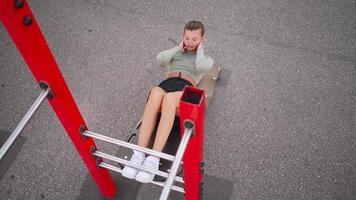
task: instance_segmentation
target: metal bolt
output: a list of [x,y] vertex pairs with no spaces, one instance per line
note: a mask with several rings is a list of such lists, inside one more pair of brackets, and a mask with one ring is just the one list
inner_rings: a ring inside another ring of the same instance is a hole
[[103,161],[101,157],[97,157],[96,160],[96,164],[98,168],[101,168],[100,163]]
[[84,134],[84,133],[87,129],[85,125],[81,125],[79,130],[80,134],[84,140],[87,140],[89,137],[85,135]]
[[14,5],[16,9],[20,9],[23,8],[24,4],[22,0],[14,0]]
[[24,25],[27,26],[28,26],[32,24],[32,20],[31,17],[27,16],[25,16],[23,20]]
[[192,122],[188,121],[186,121],[184,122],[185,128],[191,129],[192,127],[193,129],[193,125],[194,126]]
[[[48,89],[49,87],[48,83],[47,83],[44,81],[40,81],[40,83],[39,84],[41,89],[44,90]],[[51,99],[55,96],[54,95],[51,89],[50,88],[48,95],[47,94],[47,99]]]
[[44,90],[48,88],[48,84],[46,82],[40,81],[39,86],[40,84],[40,88]]
[[97,150],[95,146],[91,146],[90,151],[92,154]]
[[203,199],[204,191],[204,183],[205,182],[201,181],[200,186],[200,199]]
[[54,96],[53,92],[51,91],[50,91],[47,96],[48,99],[52,99]]
[[82,133],[86,131],[86,129],[85,125],[81,125],[80,128],[80,132]]

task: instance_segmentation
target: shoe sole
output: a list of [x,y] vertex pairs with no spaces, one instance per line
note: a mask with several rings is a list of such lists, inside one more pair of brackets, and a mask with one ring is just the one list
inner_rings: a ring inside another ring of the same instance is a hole
[[129,175],[131,174],[128,174],[122,173],[122,176],[129,179],[135,179],[135,178],[137,174],[137,173],[131,176]]
[[143,179],[137,176],[136,176],[135,180],[142,183],[149,183],[153,181],[153,179],[147,180],[148,179]]

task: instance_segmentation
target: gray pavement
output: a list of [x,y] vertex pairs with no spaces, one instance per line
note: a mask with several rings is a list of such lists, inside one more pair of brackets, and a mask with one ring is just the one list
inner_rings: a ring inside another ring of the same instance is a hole
[[[198,1],[144,1],[94,0],[50,1],[29,1],[31,7],[84,118],[91,130],[117,138],[127,138],[142,112],[148,91],[162,80],[165,71],[156,64],[155,55],[162,50],[170,48],[181,39],[182,28],[187,21],[194,19],[202,20],[206,26],[206,51],[223,70],[222,81],[218,84],[206,118],[205,137],[205,152],[206,174],[211,177],[231,183],[232,193],[227,199],[330,199],[350,200],[356,197],[356,165],[355,110],[356,18],[356,4],[355,0],[343,1],[257,1],[220,1],[216,0]],[[88,172],[47,101],[40,108],[21,135],[23,143],[15,158],[0,180],[0,199],[77,199],[81,197],[83,185],[87,184]],[[0,131],[11,132],[41,91],[3,26],[0,24]],[[156,188],[151,190],[151,186],[142,185],[137,192],[137,199],[158,199]],[[97,144],[102,150],[109,153],[116,153],[116,147],[102,143]]]

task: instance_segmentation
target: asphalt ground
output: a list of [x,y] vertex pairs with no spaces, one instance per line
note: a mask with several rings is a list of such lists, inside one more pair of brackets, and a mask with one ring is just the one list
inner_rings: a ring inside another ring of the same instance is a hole
[[[331,199],[350,200],[356,197],[356,154],[355,121],[356,1],[292,1],[288,0],[270,1],[211,0],[203,1],[132,1],[106,0],[48,1],[33,0],[29,3],[85,120],[91,130],[116,138],[127,138],[135,124],[140,119],[149,90],[163,79],[165,70],[157,65],[155,57],[158,52],[172,47],[180,41],[184,24],[190,20],[202,20],[206,27],[206,52],[222,69],[222,79],[218,84],[205,121],[205,174],[218,182],[223,181],[233,189],[226,199]],[[83,195],[83,187],[88,185],[88,172],[50,106],[45,102],[21,134],[21,148],[13,154],[5,166],[1,162],[0,199],[80,199]],[[7,133],[12,131],[41,91],[4,28],[0,24],[0,130]],[[160,188],[141,184],[136,193],[136,199],[158,199]],[[105,152],[115,154],[117,149],[110,145],[98,141],[98,146]]]

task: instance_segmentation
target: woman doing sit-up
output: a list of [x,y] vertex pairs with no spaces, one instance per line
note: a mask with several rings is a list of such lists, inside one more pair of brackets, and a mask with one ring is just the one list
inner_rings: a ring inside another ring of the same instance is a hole
[[[173,126],[175,116],[179,116],[179,103],[183,90],[186,85],[194,87],[199,83],[205,72],[207,72],[213,67],[213,60],[204,54],[203,44],[204,38],[204,27],[202,23],[198,21],[192,21],[186,24],[183,34],[183,41],[177,46],[171,49],[161,52],[156,56],[159,63],[167,68],[167,78],[151,90],[144,111],[138,139],[138,145],[147,148],[151,136],[155,127],[158,113],[162,112],[152,150],[162,151]],[[135,150],[130,161],[148,168],[159,170],[159,158],[155,156],[150,155],[146,157],[145,153]],[[123,176],[131,179],[135,179],[140,182],[147,183],[151,182],[154,178],[154,174],[134,168],[129,166],[125,166],[122,173]]]

